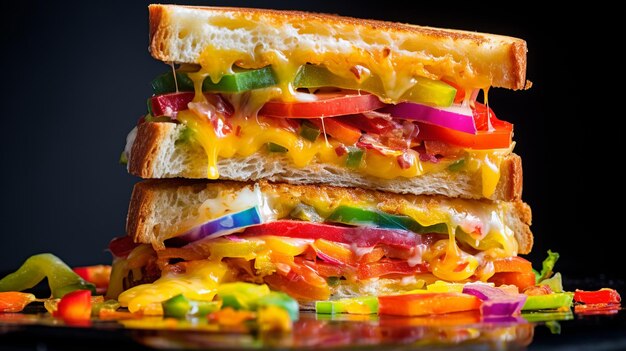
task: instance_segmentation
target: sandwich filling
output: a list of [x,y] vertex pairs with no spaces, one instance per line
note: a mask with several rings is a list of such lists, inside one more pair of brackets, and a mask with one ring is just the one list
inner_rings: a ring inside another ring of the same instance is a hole
[[416,289],[439,280],[455,282],[504,280],[522,287],[534,280],[529,262],[517,257],[518,243],[505,215],[513,204],[504,202],[498,203],[433,197],[405,196],[389,199],[376,192],[361,193],[357,190],[341,189],[331,192],[318,191],[315,187],[295,187],[261,182],[235,190],[227,186],[215,185],[212,196],[202,202],[193,213],[174,225],[162,223],[155,225],[155,235],[150,244],[133,244],[129,237],[114,241],[111,246],[115,259],[109,296],[119,296],[119,301],[132,311],[149,308],[179,293],[194,299],[211,300],[221,282],[242,281],[268,284],[272,289],[283,291],[303,302],[359,295],[390,293]]
[[[202,66],[183,64],[176,70],[157,77],[152,83],[155,95],[148,100],[149,113],[140,122],[167,122],[184,124],[186,128],[179,142],[204,149],[207,161],[206,179],[219,179],[217,160],[234,157],[246,157],[256,153],[285,154],[295,167],[303,168],[315,161],[340,166],[366,175],[385,179],[410,178],[436,172],[458,172],[479,173],[482,180],[482,195],[488,198],[493,195],[500,177],[500,163],[512,150],[512,124],[498,119],[490,108],[476,101],[478,88],[462,88],[451,80],[438,80],[417,76],[411,79],[412,84],[398,96],[390,93],[385,82],[362,66],[339,72],[330,66],[278,61],[262,68],[250,69],[234,65],[225,71],[217,71],[202,59]],[[294,68],[294,72],[285,75],[283,65]]]

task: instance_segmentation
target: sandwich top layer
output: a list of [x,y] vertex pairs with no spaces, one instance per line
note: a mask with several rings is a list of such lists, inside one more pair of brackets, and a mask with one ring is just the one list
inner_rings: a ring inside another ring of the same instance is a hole
[[270,65],[274,68],[282,84],[283,94],[290,94],[290,86],[300,66],[308,63],[325,65],[330,71],[341,76],[361,74],[379,77],[385,88],[385,97],[391,101],[398,101],[402,94],[415,84],[415,77],[424,77],[436,80],[448,79],[465,88],[503,87],[513,89],[524,89],[526,82],[526,42],[520,39],[496,35],[428,27],[304,12],[233,8],[199,7],[164,5],[150,5],[150,51],[155,58],[167,62],[201,64],[203,73],[217,83],[224,74],[233,74],[233,67],[258,68]]

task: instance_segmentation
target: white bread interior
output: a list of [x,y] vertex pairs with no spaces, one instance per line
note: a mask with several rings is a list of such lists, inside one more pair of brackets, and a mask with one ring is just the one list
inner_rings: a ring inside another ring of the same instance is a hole
[[[427,195],[438,195],[476,199],[483,198],[482,187],[482,179],[479,172],[470,174],[465,172],[444,172],[430,173],[411,178],[400,177],[393,179],[383,179],[355,172],[349,169],[331,164],[314,162],[303,168],[296,167],[287,156],[260,152],[247,157],[236,157],[218,160],[218,169],[221,179],[244,181],[265,179],[276,182],[285,182],[293,184],[329,184],[345,187],[360,187],[404,194]],[[136,138],[130,150],[128,167],[130,173],[146,179],[153,178],[186,178],[201,179],[206,178],[207,162],[205,151],[196,143],[176,143],[184,127],[173,123],[144,123],[139,126]],[[490,199],[512,201],[521,199],[523,181],[521,161],[519,156],[512,154],[502,162],[500,180],[496,189]]]
[[199,7],[167,5],[150,5],[150,52],[154,58],[167,62],[190,63],[199,64],[201,53],[209,46],[230,53],[251,53],[261,61],[247,66],[260,66],[267,65],[260,58],[269,51],[292,56],[306,56],[306,61],[313,64],[322,64],[334,61],[348,60],[357,52],[365,52],[374,59],[369,62],[353,62],[375,72],[378,68],[395,70],[397,76],[419,75],[437,79],[446,77],[468,87],[484,88],[491,86],[522,90],[526,84],[526,42],[520,39],[504,36],[466,31],[443,29],[406,24],[352,18],[333,15],[302,12],[244,8]]

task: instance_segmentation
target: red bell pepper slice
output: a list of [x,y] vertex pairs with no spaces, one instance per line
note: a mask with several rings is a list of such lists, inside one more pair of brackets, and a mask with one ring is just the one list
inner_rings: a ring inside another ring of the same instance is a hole
[[11,291],[9,292],[0,292],[0,313],[11,312],[21,312],[27,304],[35,300],[35,295],[28,293],[17,292]]
[[111,269],[111,265],[96,265],[92,266],[78,267],[73,268],[74,272],[87,281],[93,283],[98,291],[98,292],[105,291],[109,284]]
[[278,100],[269,101],[259,110],[259,115],[266,116],[289,118],[318,118],[347,115],[370,111],[383,107],[384,105],[376,95],[370,94],[323,93],[314,95],[318,98],[314,101],[302,101],[286,102]]
[[459,293],[420,293],[418,294],[413,294],[386,296],[379,296],[379,314],[384,315],[417,316],[449,313],[476,310],[480,308],[482,302],[476,296]]
[[574,294],[574,301],[581,303],[590,304],[617,304],[621,302],[621,297],[617,291],[613,289],[607,288],[603,288],[596,291],[592,291],[576,290]]
[[91,315],[91,307],[92,303],[91,298],[91,291],[87,290],[77,290],[67,294],[62,297],[57,306],[57,309],[53,316],[72,321],[80,321],[89,320]]
[[420,264],[412,266],[405,260],[381,259],[383,260],[375,262],[359,264],[357,270],[357,275],[358,279],[366,279],[378,277],[391,274],[408,275],[413,275],[419,273],[427,273],[429,272],[427,264]]
[[442,236],[439,234],[417,234],[411,231],[396,229],[388,229],[369,227],[348,227],[301,221],[281,220],[247,228],[242,234],[242,236],[252,236],[269,235],[308,239],[323,239],[336,242],[353,244],[359,247],[371,247],[381,244],[396,247],[407,248],[411,248],[421,244],[430,245]]

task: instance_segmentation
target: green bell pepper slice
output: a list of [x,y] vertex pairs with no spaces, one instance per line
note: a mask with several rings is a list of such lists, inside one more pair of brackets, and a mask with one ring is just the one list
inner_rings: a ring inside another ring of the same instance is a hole
[[259,309],[271,306],[281,308],[287,311],[292,321],[298,320],[299,316],[299,305],[297,301],[288,295],[282,292],[275,292],[273,291],[268,294],[261,297],[255,301],[256,308]]
[[0,280],[0,291],[20,291],[34,287],[46,277],[52,294],[53,298],[60,298],[70,292],[77,290],[90,290],[93,296],[97,293],[94,284],[87,282],[77,274],[59,258],[49,253],[45,253],[29,257],[18,270],[6,276]]
[[[344,89],[361,90],[372,93],[378,96],[385,98],[386,96],[383,84],[379,77],[373,76],[360,82],[355,79],[341,77],[334,74],[324,67],[315,65],[304,65],[299,70],[294,81],[295,88],[307,88],[336,87]],[[402,95],[399,101],[406,101],[444,107],[452,105],[456,92],[455,88],[444,82],[430,79],[423,77],[414,77],[416,83]]]
[[544,295],[538,295],[528,296],[524,305],[522,308],[523,311],[528,310],[537,310],[552,309],[556,309],[564,307],[571,307],[573,299],[573,293],[567,292],[562,293],[555,293]]
[[231,307],[237,310],[241,309],[246,310],[256,310],[256,301],[260,298],[270,293],[270,290],[268,286],[264,284],[260,285],[241,282],[236,282],[232,283],[221,284],[218,288],[217,294],[223,303],[223,307]]
[[339,313],[362,314],[374,314],[378,313],[378,298],[375,296],[360,296],[362,297],[340,299],[332,301],[316,301],[316,313],[321,314],[334,314]]
[[288,151],[288,149],[278,144],[272,142],[268,142],[267,144],[267,148],[269,152],[280,153],[284,153]]
[[181,318],[192,317],[203,317],[220,309],[221,303],[218,301],[204,301],[187,299],[183,294],[179,294],[163,302],[162,303],[163,311],[165,317]]
[[347,155],[346,162],[346,166],[349,168],[357,168],[360,166],[364,156],[364,150],[357,147],[351,146],[346,148],[349,150]]
[[304,121],[301,126],[300,131],[300,136],[310,141],[314,142],[318,137],[321,133],[320,129],[318,127],[307,121]]
[[346,206],[343,205],[336,208],[326,219],[327,222],[333,222],[356,225],[371,225],[382,228],[393,229],[400,229],[412,231],[419,234],[436,233],[446,234],[448,232],[446,223],[442,223],[429,226],[423,226],[409,216],[393,215],[378,211],[374,211],[361,208]]
[[[202,90],[206,92],[217,92],[236,93],[273,86],[277,84],[277,80],[271,66],[267,66],[262,68],[249,70],[236,68],[234,74],[224,75],[218,83],[213,83],[209,76],[203,81]],[[176,82],[172,72],[165,73],[155,78],[152,82],[153,93],[157,95],[174,92],[176,91],[176,83],[178,83],[178,91],[193,91],[194,87],[193,82],[186,72],[180,72],[176,71]]]

